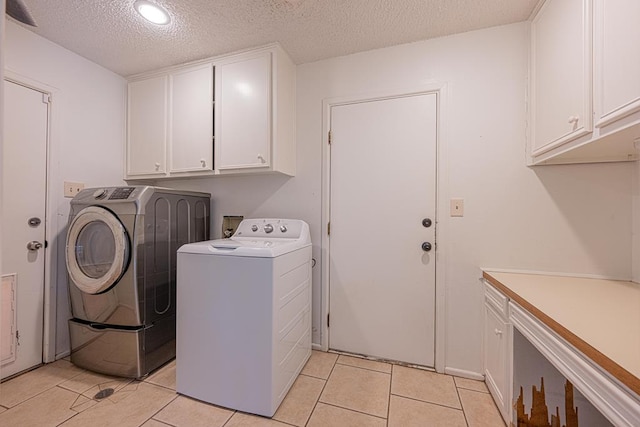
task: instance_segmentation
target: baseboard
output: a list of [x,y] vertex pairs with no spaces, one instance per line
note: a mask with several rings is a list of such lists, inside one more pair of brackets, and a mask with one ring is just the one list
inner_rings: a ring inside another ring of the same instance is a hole
[[321,344],[312,343],[312,350],[323,351]]
[[70,355],[70,350],[69,350],[62,352],[55,355],[55,360],[59,360],[64,358]]
[[482,381],[484,381],[484,376],[480,373],[453,368],[447,367],[445,369],[445,374],[465,378]]

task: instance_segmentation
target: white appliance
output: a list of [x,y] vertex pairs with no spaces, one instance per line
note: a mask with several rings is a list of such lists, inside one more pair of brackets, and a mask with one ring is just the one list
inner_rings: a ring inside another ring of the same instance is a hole
[[304,221],[283,219],[247,219],[242,221],[232,238],[183,245],[178,251],[177,264],[177,333],[176,386],[177,392],[203,401],[245,412],[272,417],[311,354],[311,240],[308,226]]

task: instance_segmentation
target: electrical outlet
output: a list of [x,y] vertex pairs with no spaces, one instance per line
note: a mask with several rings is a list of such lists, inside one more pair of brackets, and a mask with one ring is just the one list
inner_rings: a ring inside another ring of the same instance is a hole
[[464,214],[464,200],[462,199],[451,199],[450,204],[450,216],[453,217],[462,217]]
[[64,184],[64,197],[68,198],[72,198],[76,195],[82,190],[84,189],[84,183],[73,182],[69,182],[65,181]]

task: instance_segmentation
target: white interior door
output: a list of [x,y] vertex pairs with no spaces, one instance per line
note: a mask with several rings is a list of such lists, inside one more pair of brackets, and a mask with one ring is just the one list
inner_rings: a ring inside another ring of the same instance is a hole
[[42,363],[43,357],[43,320],[44,296],[46,175],[48,124],[48,106],[43,93],[5,80],[4,85],[4,135],[2,177],[2,224],[3,236],[1,245],[2,255],[2,340],[2,361],[0,367],[0,377],[4,378]]
[[[333,349],[433,367],[435,354],[435,251],[437,102],[435,93],[334,106],[331,109],[330,188],[329,347]],[[427,252],[421,246],[428,241],[434,248]],[[422,224],[426,217],[433,222],[429,228]]]

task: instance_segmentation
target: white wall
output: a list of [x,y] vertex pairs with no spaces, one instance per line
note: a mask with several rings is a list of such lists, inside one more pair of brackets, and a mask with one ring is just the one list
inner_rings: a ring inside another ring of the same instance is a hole
[[[407,88],[435,81],[447,83],[449,98],[442,146],[445,163],[439,174],[444,183],[443,198],[460,197],[465,199],[465,217],[448,219],[447,212],[440,212],[447,235],[439,243],[440,256],[445,256],[446,271],[438,273],[446,286],[446,367],[477,373],[481,371],[481,340],[482,292],[479,280],[481,267],[505,268],[604,275],[625,278],[631,278],[631,201],[633,164],[606,164],[526,168],[525,163],[525,98],[528,57],[527,24],[522,23],[351,55],[299,66],[297,70],[297,176],[291,179],[275,176],[229,177],[192,181],[175,181],[167,184],[175,187],[210,191],[214,199],[215,237],[220,237],[221,215],[300,217],[310,223],[314,245],[313,256],[320,262],[322,142],[322,99]],[[320,263],[314,268],[313,341],[320,343],[321,308]]]
[[[445,164],[439,172],[444,184],[442,198],[459,197],[465,198],[465,217],[450,219],[440,212],[447,239],[439,242],[440,256],[445,256],[444,284],[446,288],[446,367],[480,373],[480,327],[482,296],[478,280],[481,266],[594,274],[628,278],[632,276],[632,182],[640,188],[638,165],[626,164],[554,166],[531,169],[524,166],[525,96],[527,70],[527,24],[518,24],[346,56],[299,66],[297,80],[297,177],[270,176],[226,177],[165,182],[160,185],[212,192],[214,203],[214,237],[221,237],[222,215],[290,217],[304,219],[310,224],[314,243],[313,256],[320,262],[314,269],[314,342],[320,343],[321,284],[320,277],[322,138],[322,99],[406,88],[434,81],[447,82],[449,97],[442,147]],[[6,65],[12,71],[56,88],[53,105],[54,121],[52,148],[53,176],[48,194],[57,219],[58,240],[50,247],[63,249],[69,201],[61,196],[63,180],[81,181],[90,186],[121,184],[124,131],[125,81],[120,77],[8,21],[7,26]],[[66,321],[68,310],[63,256],[58,261],[58,352],[68,349]],[[634,223],[636,231],[640,229],[637,217]],[[636,199],[635,218],[640,211]]]
[[64,249],[70,199],[63,198],[63,181],[83,182],[87,187],[123,184],[123,152],[125,129],[125,105],[126,83],[123,78],[27,30],[20,25],[6,20],[5,64],[8,71],[24,77],[30,83],[41,84],[54,89],[52,104],[52,125],[50,145],[50,166],[48,187],[49,209],[48,217],[53,221],[48,227],[53,227],[49,244],[53,258],[51,285],[57,287],[57,331],[56,354],[64,353],[69,349],[67,323],[69,315]]
[[640,283],[640,162],[635,162],[635,165],[633,177],[633,207],[632,211],[633,217],[633,228],[632,232],[633,238],[633,246],[632,253],[633,257],[632,262],[632,274],[634,282]]

